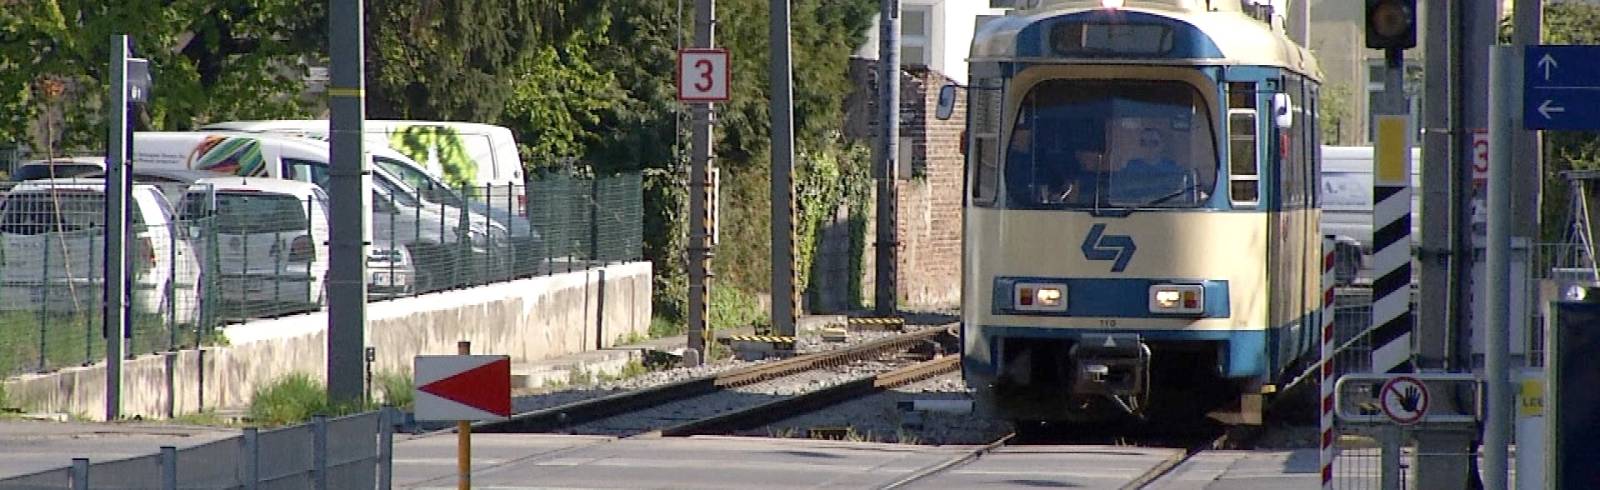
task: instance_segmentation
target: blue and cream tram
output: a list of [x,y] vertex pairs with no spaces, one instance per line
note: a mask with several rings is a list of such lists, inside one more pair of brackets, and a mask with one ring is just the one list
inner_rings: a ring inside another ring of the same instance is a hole
[[981,21],[971,51],[968,96],[963,305],[964,376],[983,401],[1010,418],[1024,420],[1092,420],[1128,415],[1159,418],[1168,412],[1201,411],[1234,423],[1258,422],[1260,402],[1312,346],[1320,296],[1316,112],[1319,75],[1315,60],[1266,17],[1247,13],[1237,0],[1094,1],[1042,0],[1044,5]]

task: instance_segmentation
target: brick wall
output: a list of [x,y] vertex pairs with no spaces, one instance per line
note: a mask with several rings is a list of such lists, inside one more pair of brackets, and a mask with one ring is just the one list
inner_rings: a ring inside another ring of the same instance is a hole
[[[908,161],[901,162],[902,168],[910,168],[910,178],[897,180],[898,200],[898,269],[899,303],[902,308],[916,310],[955,308],[960,304],[962,208],[964,158],[960,151],[960,136],[965,124],[965,94],[959,90],[953,118],[942,121],[934,117],[939,89],[951,81],[938,72],[919,67],[907,67],[902,71],[900,108],[901,116],[901,153]],[[876,64],[870,60],[852,60],[851,72],[858,89],[847,101],[846,134],[877,148]],[[862,271],[862,297],[871,300],[875,285],[875,210],[869,210]]]
[[961,281],[962,199],[964,158],[960,151],[960,138],[965,122],[965,96],[958,96],[954,116],[945,121],[934,117],[940,88],[952,81],[937,72],[920,68],[908,69],[901,83],[901,135],[902,155],[909,155],[913,178],[898,181],[898,231],[900,244],[898,279],[902,306],[913,308],[952,308],[959,305]]

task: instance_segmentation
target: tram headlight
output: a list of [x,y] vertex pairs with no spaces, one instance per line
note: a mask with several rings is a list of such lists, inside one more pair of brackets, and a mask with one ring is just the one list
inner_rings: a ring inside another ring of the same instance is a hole
[[1183,284],[1162,284],[1151,286],[1149,290],[1149,312],[1160,314],[1197,314],[1204,312],[1204,289],[1201,285]]
[[1124,6],[1125,0],[1102,0],[1101,3],[1103,8],[1112,9],[1116,9],[1120,8]]
[[1065,312],[1067,308],[1067,288],[1065,284],[1057,283],[1031,283],[1016,283],[1013,288],[1013,301],[1012,308],[1016,310],[1031,311]]

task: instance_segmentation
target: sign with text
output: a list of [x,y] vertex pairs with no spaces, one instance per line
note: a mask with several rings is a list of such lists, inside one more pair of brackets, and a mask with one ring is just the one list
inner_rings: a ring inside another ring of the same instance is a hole
[[729,85],[731,81],[729,70],[729,53],[723,49],[684,49],[679,51],[677,71],[678,99],[684,102],[720,102],[729,100]]
[[1584,130],[1600,130],[1600,63],[1595,62],[1600,56],[1600,46],[1558,45],[1534,45],[1525,47],[1524,57],[1523,104],[1525,129]]
[[508,355],[422,355],[414,359],[415,385],[415,418],[420,421],[461,421],[501,419],[510,416],[510,365]]

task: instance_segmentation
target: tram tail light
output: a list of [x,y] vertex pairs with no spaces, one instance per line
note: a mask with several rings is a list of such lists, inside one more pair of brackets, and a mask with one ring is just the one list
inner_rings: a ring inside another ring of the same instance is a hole
[[1027,311],[1063,312],[1067,310],[1067,289],[1065,284],[1053,283],[1019,283],[1014,286],[1013,295],[1013,309]]
[[1149,292],[1149,309],[1151,313],[1164,314],[1196,314],[1204,312],[1204,288],[1199,285],[1164,284],[1151,286]]

